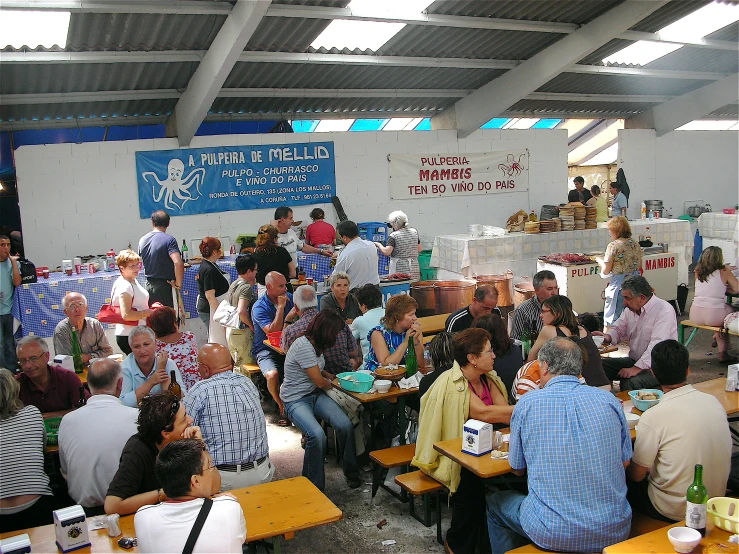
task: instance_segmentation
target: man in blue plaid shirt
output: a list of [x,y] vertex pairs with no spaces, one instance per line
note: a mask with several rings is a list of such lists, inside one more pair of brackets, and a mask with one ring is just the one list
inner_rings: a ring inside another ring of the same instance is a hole
[[489,537],[493,554],[500,553],[534,542],[538,547],[558,552],[600,552],[603,548],[628,538],[631,521],[631,509],[626,499],[625,469],[632,455],[630,435],[623,411],[618,401],[611,393],[581,384],[578,379],[583,362],[580,346],[566,338],[556,337],[545,343],[538,353],[542,389],[524,394],[513,411],[508,458],[510,466],[517,475],[528,473],[528,496],[515,491],[488,493],[486,501]]
[[209,453],[221,476],[221,491],[229,490],[272,481],[274,468],[270,461],[265,417],[261,405],[257,389],[250,379],[233,371],[233,363],[229,350],[224,345],[209,343],[201,348],[198,355],[199,371],[203,380],[191,387],[184,400],[186,412],[199,426]]

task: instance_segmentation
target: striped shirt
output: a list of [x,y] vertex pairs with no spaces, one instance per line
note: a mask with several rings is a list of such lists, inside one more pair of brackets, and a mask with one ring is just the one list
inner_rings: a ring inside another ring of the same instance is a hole
[[623,463],[630,460],[632,453],[631,439],[623,411],[618,401],[612,394],[596,388],[581,385],[574,376],[555,376],[540,390],[526,393],[514,408],[510,426],[509,463],[514,470],[527,470],[528,494],[521,505],[519,517],[523,531],[538,547],[559,552],[599,552],[605,547],[624,540],[628,537],[631,521],[631,509],[626,499],[626,484]]
[[44,447],[46,440],[46,433],[43,419],[39,410],[34,405],[28,405],[21,409],[18,413],[0,421],[0,498],[6,498],[21,495],[52,495],[48,477],[44,471]]
[[538,334],[541,330],[543,325],[541,318],[541,305],[536,294],[534,296],[523,302],[517,307],[513,313],[513,321],[510,336],[511,338],[520,340],[524,329],[528,329],[530,332],[533,331]]
[[[471,327],[474,320],[474,318],[469,309],[469,305],[452,313],[447,319],[445,323],[445,331],[451,333],[459,332],[467,329]],[[494,313],[502,317],[499,309],[496,307],[492,309],[491,314]]]
[[195,384],[188,392],[184,401],[187,414],[194,419],[194,425],[200,426],[204,441],[215,464],[240,464],[256,461],[269,453],[265,417],[260,403],[259,394],[255,386],[247,377],[228,371],[212,376]]
[[404,227],[396,231],[393,231],[389,236],[386,245],[394,247],[390,258],[397,259],[396,272],[406,273],[411,274],[412,278],[419,279],[420,275],[420,271],[418,261],[418,245],[420,241],[418,233],[415,228]]

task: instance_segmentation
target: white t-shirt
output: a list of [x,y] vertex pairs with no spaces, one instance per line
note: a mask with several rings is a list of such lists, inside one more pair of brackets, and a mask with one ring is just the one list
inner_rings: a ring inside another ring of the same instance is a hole
[[[204,500],[200,498],[191,501],[174,503],[166,502],[156,505],[149,505],[141,507],[134,516],[134,523],[138,544],[138,551],[142,553],[163,553],[181,554]],[[243,512],[237,500],[227,496],[213,497],[213,504],[199,536],[194,546],[193,553],[228,553],[241,554],[246,535],[246,527]]]
[[731,462],[732,441],[725,411],[719,402],[712,396],[694,389],[691,385],[685,385],[664,394],[659,403],[643,413],[636,429],[636,438],[632,461],[640,466],[650,468],[648,495],[654,507],[663,515],[671,519],[680,520],[685,517],[686,492],[694,477],[694,465],[703,464],[703,483],[707,490],[709,498],[724,495]]
[[90,396],[86,405],[65,415],[60,424],[58,441],[62,473],[66,475],[69,493],[73,500],[84,507],[102,506],[109,486],[118,469],[122,450],[129,438],[137,432],[138,409],[123,405],[117,397],[105,394]]
[[290,253],[293,262],[297,265],[297,251],[302,250],[304,243],[290,227],[285,233],[278,233],[278,244],[286,249]]
[[[350,327],[353,335],[355,339],[359,339],[362,350],[362,359],[364,360],[368,354],[370,344],[368,338],[369,331],[380,325],[380,320],[385,314],[385,309],[381,306],[367,311],[365,314],[354,319]],[[361,369],[364,369],[364,363]]]
[[[114,305],[119,305],[120,294],[126,293],[132,297],[132,308],[138,311],[149,310],[148,300],[149,302],[149,294],[143,286],[138,281],[134,281],[134,285],[121,276],[114,282],[111,297],[111,303]],[[130,325],[116,324],[115,336],[128,336],[135,325]],[[146,319],[142,319],[138,321],[138,325],[146,325]]]

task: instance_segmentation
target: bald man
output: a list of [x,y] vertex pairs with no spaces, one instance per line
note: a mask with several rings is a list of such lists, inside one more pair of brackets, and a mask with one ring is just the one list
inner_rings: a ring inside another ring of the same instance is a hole
[[239,488],[271,481],[274,470],[268,455],[268,442],[265,417],[261,407],[258,391],[251,380],[233,371],[233,362],[228,348],[220,344],[208,343],[201,348],[198,355],[199,371],[203,380],[191,387],[184,400],[186,412],[200,428],[209,453],[221,476],[221,491]]
[[87,301],[85,296],[76,292],[69,292],[62,300],[62,307],[66,317],[56,326],[53,336],[53,341],[55,354],[72,355],[72,328],[76,329],[78,339],[82,353],[82,361],[85,365],[93,358],[105,358],[114,352],[98,319],[87,317]]
[[290,424],[282,415],[284,411],[282,402],[279,397],[280,375],[283,371],[284,357],[278,354],[264,344],[268,333],[283,330],[285,324],[295,321],[298,317],[297,311],[294,307],[291,294],[287,292],[285,276],[277,272],[270,272],[265,276],[266,293],[257,300],[252,308],[252,319],[254,327],[254,338],[251,352],[267,382],[267,386],[270,393],[277,405],[281,416],[278,421],[278,425],[285,426]]

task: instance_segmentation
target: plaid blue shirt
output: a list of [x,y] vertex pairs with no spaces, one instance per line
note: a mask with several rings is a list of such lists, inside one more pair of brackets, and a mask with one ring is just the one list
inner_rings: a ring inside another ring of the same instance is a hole
[[541,548],[562,552],[600,552],[604,547],[627,539],[630,531],[631,509],[626,499],[627,490],[623,462],[629,461],[632,455],[630,435],[623,411],[615,396],[602,390],[580,384],[576,376],[559,376],[551,379],[544,388],[524,394],[515,407],[511,420],[509,463],[514,470],[527,469],[529,494],[521,505],[520,522],[528,537]]
[[213,462],[217,465],[226,464],[238,464],[256,461],[269,453],[265,417],[261,406],[257,389],[247,377],[228,371],[212,376],[195,384],[188,392],[184,400],[186,411],[194,420],[194,424],[200,426],[203,438]]

